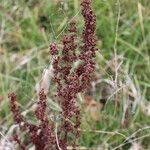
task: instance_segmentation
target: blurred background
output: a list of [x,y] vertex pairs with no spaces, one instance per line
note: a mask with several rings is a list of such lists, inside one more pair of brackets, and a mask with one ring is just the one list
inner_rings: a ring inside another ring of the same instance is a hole
[[[82,113],[82,122],[81,129],[83,129],[80,140],[78,141],[78,145],[86,149],[101,150],[113,149],[132,150],[150,149],[150,61],[150,0],[93,0],[93,10],[97,17],[97,48],[99,49],[96,55],[96,70],[90,89],[85,95],[82,95],[82,101],[81,105]],[[4,137],[1,134],[5,135],[13,122],[9,109],[9,105],[7,96],[10,91],[14,91],[17,95],[18,103],[22,112],[30,108],[36,101],[36,86],[42,77],[43,70],[49,66],[50,60],[50,56],[48,47],[51,42],[56,42],[61,45],[61,36],[66,32],[68,24],[73,17],[77,21],[78,35],[81,34],[83,27],[83,19],[80,12],[80,0],[0,0],[0,134],[0,139]],[[53,101],[55,90],[55,86],[51,83],[48,98],[50,107],[54,108],[54,113],[59,112],[58,105]],[[32,114],[27,116],[32,121]],[[114,105],[114,101],[117,101],[117,106]]]

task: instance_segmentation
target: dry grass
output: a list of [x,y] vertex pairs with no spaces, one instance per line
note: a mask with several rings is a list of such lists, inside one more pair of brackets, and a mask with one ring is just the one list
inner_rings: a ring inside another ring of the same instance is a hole
[[[99,50],[96,55],[96,70],[93,81],[90,89],[86,96],[90,96],[92,100],[92,105],[87,102],[83,95],[79,95],[79,103],[83,109],[82,118],[82,127],[81,125],[82,134],[81,138],[78,142],[80,149],[100,150],[100,148],[106,149],[134,150],[132,144],[135,143],[144,149],[150,149],[149,138],[150,134],[149,130],[150,126],[149,112],[150,106],[150,63],[149,18],[150,13],[149,9],[150,5],[148,0],[134,1],[118,0],[114,1],[102,0],[104,1],[95,0],[93,3],[93,8],[97,16],[97,28],[98,46]],[[18,102],[24,116],[34,122],[34,118],[30,115],[34,109],[35,103],[37,99],[36,92],[38,86],[43,86],[48,94],[48,101],[50,110],[50,119],[59,124],[56,117],[60,110],[59,106],[54,100],[54,96],[55,87],[48,77],[47,72],[51,62],[48,50],[48,46],[51,41],[58,41],[61,36],[66,30],[68,24],[73,16],[78,22],[79,34],[82,26],[78,0],[62,1],[56,1],[52,3],[47,0],[40,1],[28,0],[18,0],[14,1],[6,0],[1,0],[0,3],[0,134],[1,142],[10,146],[8,136],[12,133],[17,131],[17,127],[13,125],[12,119],[9,112],[7,94],[10,91],[16,91],[19,101]],[[90,119],[86,109],[94,110],[94,119]],[[103,108],[95,112],[95,104],[103,106]],[[45,71],[42,76],[43,69]],[[83,104],[86,103],[86,108]]]

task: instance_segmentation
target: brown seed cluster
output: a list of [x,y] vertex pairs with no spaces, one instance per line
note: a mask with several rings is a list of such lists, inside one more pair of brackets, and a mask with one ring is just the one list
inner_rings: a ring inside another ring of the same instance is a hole
[[[67,34],[63,35],[62,40],[63,48],[61,49],[58,48],[57,44],[53,43],[50,46],[50,54],[52,55],[53,63],[54,75],[53,80],[55,81],[57,88],[57,92],[56,96],[61,107],[61,120],[60,125],[58,131],[57,142],[56,137],[54,130],[53,123],[49,123],[47,112],[46,114],[47,105],[46,100],[46,96],[43,89],[39,92],[39,98],[35,112],[35,115],[38,121],[36,125],[26,122],[24,118],[20,113],[17,104],[16,100],[16,96],[13,92],[8,95],[10,102],[10,109],[12,113],[14,121],[19,125],[21,132],[25,132],[29,137],[29,141],[24,141],[34,145],[36,150],[58,150],[60,145],[62,150],[67,150],[67,146],[73,145],[75,150],[76,145],[76,141],[80,136],[80,123],[81,125],[80,116],[80,111],[79,107],[76,102],[78,93],[86,91],[88,87],[91,80],[91,76],[95,66],[94,60],[96,48],[96,39],[95,35],[96,25],[96,17],[93,13],[91,6],[91,0],[81,0],[81,9],[84,20],[84,28],[82,34],[80,38],[81,42],[77,44],[77,30],[75,21],[71,21]],[[18,136],[13,140],[15,140],[22,149],[26,148],[19,140]],[[71,141],[70,137],[74,138]]]
[[[52,57],[53,55],[54,62],[53,60],[54,76],[54,80],[57,84],[57,97],[61,107],[62,111],[61,113],[62,117],[60,128],[61,129],[60,138],[59,136],[61,148],[65,150],[67,146],[67,142],[68,134],[76,132],[76,130],[80,125],[80,117],[79,108],[76,106],[75,102],[76,98],[76,93],[77,95],[80,82],[79,84],[79,79],[75,72],[73,70],[73,65],[75,61],[76,63],[77,57],[77,56],[75,51],[77,47],[75,43],[76,38],[76,22],[72,21],[68,30],[69,33],[63,36],[62,41],[63,45],[63,49],[58,51],[60,55],[55,55],[54,52],[55,49],[58,49],[55,43],[50,45],[50,50]],[[74,126],[67,120],[69,120],[73,119],[72,118],[76,119],[76,125]],[[76,135],[78,134],[77,132]],[[61,136],[64,135],[63,137]]]
[[[96,31],[96,17],[93,13],[92,9],[91,8],[91,0],[82,0],[81,3],[81,9],[85,24],[84,23],[84,28],[81,37],[81,42],[79,47],[77,47],[76,38],[77,40],[76,32],[77,32],[75,20],[71,22],[68,30],[68,34],[65,34],[62,38],[63,49],[59,49],[55,43],[54,45],[54,43],[50,45],[50,52],[53,57],[54,79],[57,85],[57,97],[59,102],[62,109],[61,115],[62,115],[61,125],[60,132],[60,137],[59,137],[62,149],[66,149],[66,148],[68,144],[68,135],[72,133],[73,134],[74,134],[76,138],[75,139],[79,137],[80,133],[79,131],[80,125],[80,113],[79,108],[76,103],[77,95],[80,92],[84,92],[88,87],[91,80],[91,75],[94,70],[95,63],[94,62],[95,52],[97,49],[95,48],[96,44],[95,29]],[[79,65],[75,67],[75,63],[79,63]],[[74,123],[74,126],[70,121],[71,119]]]
[[17,105],[16,99],[16,95],[14,93],[10,93],[9,92],[8,97],[10,101],[9,106],[10,104],[10,111],[12,112],[13,118],[16,123],[20,125],[23,123],[24,123],[24,121],[23,117],[20,113]]
[[23,145],[22,143],[18,136],[19,135],[14,135],[16,136],[13,136],[12,140],[16,142],[18,145],[20,150],[26,150],[24,143]]
[[91,0],[82,0],[81,7],[82,14],[84,18],[84,23],[85,21],[83,32],[81,37],[82,39],[83,45],[80,46],[81,50],[80,58],[83,62],[83,64],[81,68],[79,69],[83,71],[82,76],[82,83],[83,83],[81,87],[82,89],[83,90],[87,88],[90,82],[89,82],[91,79],[91,74],[94,70],[94,67],[95,63],[93,59],[95,57],[95,53],[97,49],[95,48],[96,44],[96,38],[95,34],[96,26],[96,17],[93,12],[91,8]]
[[[22,115],[20,114],[19,109],[16,103],[16,96],[14,93],[10,93],[9,95],[10,105],[10,109],[12,113],[14,121],[20,126],[20,128],[21,132],[25,132],[29,138],[30,140],[27,142],[34,144],[36,150],[48,150],[52,148],[53,146],[56,147],[56,144],[54,131],[53,126],[49,123],[46,112],[47,105],[46,102],[46,95],[44,94],[44,90],[42,89],[39,93],[39,101],[37,102],[37,106],[35,111],[35,115],[39,121],[39,124],[35,125],[34,125],[30,123],[26,122]],[[20,149],[25,150],[25,144],[22,144],[19,139],[18,135],[15,135],[13,139],[19,145]]]

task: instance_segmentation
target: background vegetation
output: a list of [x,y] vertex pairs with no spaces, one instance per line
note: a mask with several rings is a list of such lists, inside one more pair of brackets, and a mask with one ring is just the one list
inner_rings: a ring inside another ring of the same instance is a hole
[[[125,150],[131,148],[131,145],[136,144],[144,149],[150,149],[150,88],[150,12],[150,5],[149,0],[93,0],[93,9],[97,17],[97,34],[98,42],[97,46],[99,50],[96,56],[96,70],[92,84],[90,89],[86,96],[82,96],[83,103],[81,104],[83,112],[82,117],[82,136],[78,142],[79,146],[89,149],[121,149]],[[77,20],[78,30],[78,34],[82,33],[83,22],[80,13],[79,0],[0,0],[0,132],[5,134],[12,123],[12,119],[10,114],[7,95],[9,91],[14,91],[17,95],[19,104],[22,111],[29,109],[36,102],[36,97],[35,86],[41,78],[43,70],[48,67],[50,59],[49,50],[49,43],[55,41],[59,43],[61,36],[66,30],[68,24],[72,17]],[[50,85],[49,99],[50,107],[54,108],[57,114],[57,104],[53,101],[54,89],[54,85]],[[118,99],[118,107],[114,107],[114,99]],[[32,114],[28,116],[32,120]]]

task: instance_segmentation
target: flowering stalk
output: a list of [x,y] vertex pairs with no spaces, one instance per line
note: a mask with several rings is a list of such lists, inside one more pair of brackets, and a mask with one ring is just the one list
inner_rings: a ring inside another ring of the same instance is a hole
[[[81,54],[77,55],[77,46],[75,41],[76,37],[76,25],[74,21],[71,22],[68,30],[68,34],[64,35],[62,39],[63,46],[63,50],[58,50],[58,46],[54,43],[50,45],[50,52],[53,57],[54,79],[57,85],[57,97],[59,102],[62,109],[61,116],[62,114],[62,119],[60,125],[61,130],[60,131],[60,138],[61,148],[65,150],[68,144],[68,134],[72,133],[77,137],[75,138],[79,138],[80,132],[79,134],[80,120],[80,112],[79,108],[76,103],[77,95],[80,92],[84,92],[88,87],[91,80],[91,75],[94,70],[94,64],[95,66],[94,60],[96,48],[95,49],[96,43],[95,33],[96,27],[96,17],[93,13],[92,9],[91,8],[91,0],[81,0],[81,9],[84,20],[84,27],[82,35],[81,34],[82,43],[79,48],[80,48],[80,53]],[[76,68],[74,64],[79,61],[79,64]],[[70,124],[70,120],[74,121],[75,125]]]
[[[76,139],[80,137],[80,110],[76,103],[78,93],[86,91],[88,87],[91,80],[91,76],[94,70],[95,65],[94,60],[96,48],[95,49],[96,43],[95,31],[96,29],[96,17],[93,13],[91,6],[91,0],[81,0],[81,10],[84,20],[84,28],[81,37],[81,42],[78,48],[76,42],[77,37],[76,32],[77,32],[76,25],[75,21],[72,21],[68,30],[68,34],[65,34],[62,39],[63,47],[61,51],[54,42],[50,46],[50,52],[52,56],[53,68],[54,77],[53,78],[57,86],[57,92],[56,96],[61,107],[61,121],[59,127],[57,137],[55,134],[53,125],[49,123],[48,117],[46,113],[47,106],[46,99],[46,95],[44,89],[40,89],[39,94],[39,101],[37,102],[37,106],[35,111],[35,115],[39,123],[36,125],[28,123],[20,113],[16,101],[16,96],[13,92],[8,95],[10,102],[10,109],[12,113],[14,121],[19,125],[21,132],[25,132],[29,134],[30,139],[29,143],[32,143],[35,147],[36,150],[46,150],[59,149],[66,150],[68,145],[72,144],[75,148]],[[15,140],[22,149],[26,148],[21,142],[17,135]],[[75,135],[74,136],[73,142],[69,142],[69,134]],[[77,63],[79,65],[74,65]]]
[[18,145],[20,150],[26,150],[24,143],[23,145],[22,143],[18,136],[19,135],[15,135],[13,138],[13,142],[14,140]]
[[[28,133],[29,137],[30,138],[29,143],[32,143],[35,147],[36,150],[48,150],[54,146],[54,148],[56,144],[55,140],[55,136],[53,128],[53,126],[49,124],[49,122],[46,113],[47,104],[46,103],[46,96],[43,89],[39,92],[39,101],[37,102],[37,106],[35,111],[35,115],[39,121],[39,123],[38,125],[34,125],[29,123],[25,121],[24,117],[20,114],[19,109],[16,102],[16,96],[14,93],[10,93],[8,97],[9,97],[10,101],[10,109],[12,113],[14,121],[19,125],[21,132],[25,132]],[[25,148],[26,147],[22,144],[21,143],[18,137],[19,136],[15,136],[14,141],[16,141],[20,147],[24,150]]]

